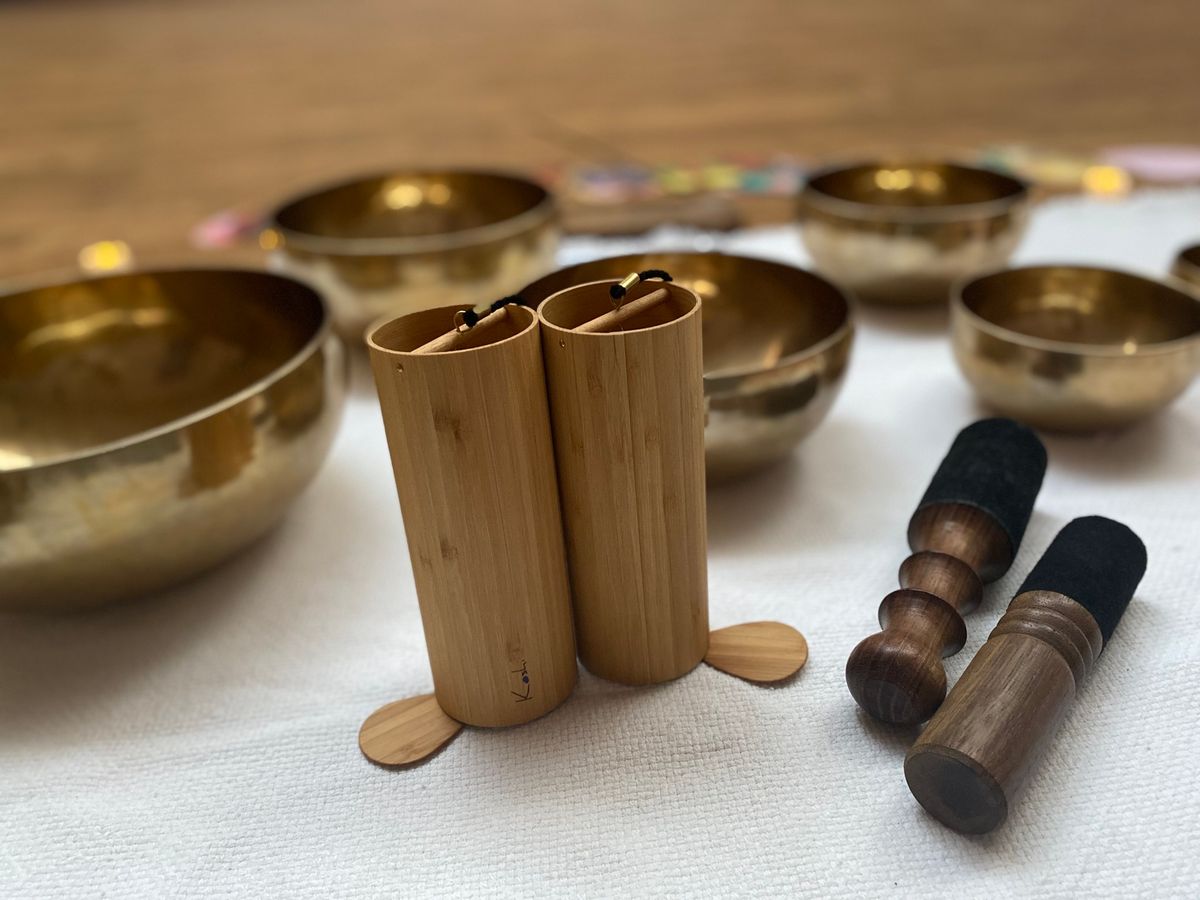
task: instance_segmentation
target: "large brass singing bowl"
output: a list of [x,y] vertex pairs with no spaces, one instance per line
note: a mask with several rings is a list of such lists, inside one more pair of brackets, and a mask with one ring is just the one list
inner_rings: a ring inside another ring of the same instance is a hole
[[561,231],[555,202],[545,189],[530,181],[509,175],[467,171],[413,171],[374,176],[327,187],[289,201],[274,211],[261,240],[276,268],[317,286],[331,303],[339,332],[358,347],[365,329],[379,319],[447,305],[469,307],[514,293],[523,285],[551,270]]
[[947,303],[951,286],[964,277],[1006,264],[1024,233],[1030,208],[1028,187],[1021,181],[993,171],[945,163],[899,162],[856,165],[825,170],[810,177],[801,193],[798,208],[803,242],[819,272],[867,302],[896,305]]
[[961,370],[983,400],[1000,412],[1046,430],[1092,431],[1125,426],[1156,412],[1184,392],[1200,369],[1200,299],[1159,282],[1128,273],[1081,266],[1038,266],[1000,271],[967,282],[957,289],[951,306],[954,353]]
[[843,383],[853,340],[852,305],[844,293],[820,277],[794,267],[769,261],[715,253],[655,253],[614,257],[566,267],[527,286],[520,295],[533,306],[570,285],[626,276],[632,272],[655,268],[669,272],[675,281],[701,295],[705,394],[708,412],[705,434],[707,476],[713,482],[737,477],[782,459],[825,418]]
[[345,354],[318,293],[292,280],[264,273],[221,270],[180,270],[109,276],[0,295],[0,607],[47,610],[93,606],[143,594],[208,568],[266,532],[316,473],[328,451],[340,417],[346,378]]

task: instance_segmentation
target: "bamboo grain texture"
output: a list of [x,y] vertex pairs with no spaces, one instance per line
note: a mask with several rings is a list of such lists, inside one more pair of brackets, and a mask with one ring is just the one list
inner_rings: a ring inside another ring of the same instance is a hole
[[682,287],[666,284],[670,299],[625,322],[626,332],[590,334],[572,330],[611,308],[607,282],[573,288],[547,299],[539,309],[570,564],[580,660],[594,675],[629,684],[657,683],[684,675],[699,663],[707,650],[708,630],[700,299]]
[[570,695],[577,674],[565,556],[540,344],[533,312],[515,308],[487,334],[491,343],[454,353],[413,353],[402,348],[422,346],[442,332],[455,311],[451,308],[412,314],[377,329],[369,346],[401,506],[438,702],[447,714],[466,724],[491,727],[520,724],[550,711]]

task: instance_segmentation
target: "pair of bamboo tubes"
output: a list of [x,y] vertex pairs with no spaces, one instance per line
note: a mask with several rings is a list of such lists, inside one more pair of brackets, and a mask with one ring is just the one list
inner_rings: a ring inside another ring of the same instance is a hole
[[[608,281],[563,290],[532,310],[516,304],[501,307],[470,326],[444,330],[453,308],[419,312],[385,323],[367,337],[404,520],[435,688],[434,696],[390,703],[366,720],[359,741],[368,758],[387,764],[415,763],[451,738],[462,724],[489,727],[522,724],[550,711],[569,697],[577,680],[576,653],[591,673],[629,685],[669,681],[694,669],[710,651],[707,590],[703,375],[699,296],[681,286],[667,282],[614,308]],[[763,651],[745,646],[764,637],[756,630],[724,649],[728,672]],[[801,666],[808,652],[799,633],[781,625],[792,643],[783,674],[756,680],[786,677]]]

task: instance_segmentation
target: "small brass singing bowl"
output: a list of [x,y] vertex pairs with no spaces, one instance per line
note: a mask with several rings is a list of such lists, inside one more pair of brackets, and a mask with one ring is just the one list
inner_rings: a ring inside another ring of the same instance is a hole
[[[814,274],[781,263],[717,253],[655,253],[614,257],[566,267],[527,286],[520,294],[531,306],[568,287],[597,280],[620,279],[632,272],[658,268],[671,273],[673,280],[700,295],[702,302],[704,389],[708,413],[705,435],[707,477],[710,482],[732,479],[781,460],[824,419],[841,388],[849,361],[853,338],[852,303],[843,291]],[[643,285],[630,294],[637,295],[648,289]]]
[[1185,247],[1177,254],[1171,269],[1171,276],[1185,283],[1192,292],[1200,291],[1200,244]]
[[798,199],[802,239],[818,271],[868,303],[896,305],[947,303],[951,286],[964,277],[1004,265],[1017,247],[1027,223],[1030,206],[1028,186],[1022,181],[995,171],[947,163],[922,162],[864,164],[823,170],[810,176]]
[[1004,270],[970,280],[956,289],[950,314],[955,358],[965,376],[985,403],[1007,415],[1046,430],[1086,432],[1125,427],[1165,407],[1186,390],[1200,368],[1200,300],[1163,283],[1124,272],[1081,266],[1039,266]]
[[216,269],[159,271],[109,276],[45,286],[0,296],[0,608],[44,610],[90,607],[143,595],[207,569],[265,533],[315,475],[333,440],[344,398],[347,360],[322,298],[308,286],[274,274]]
[[371,323],[424,309],[452,305],[468,308],[514,293],[521,286],[551,270],[561,231],[555,202],[546,189],[524,178],[496,173],[468,171],[410,171],[373,176],[322,188],[286,202],[275,211],[259,239],[277,269],[313,284],[330,300],[339,332],[356,347],[362,345],[362,334]]

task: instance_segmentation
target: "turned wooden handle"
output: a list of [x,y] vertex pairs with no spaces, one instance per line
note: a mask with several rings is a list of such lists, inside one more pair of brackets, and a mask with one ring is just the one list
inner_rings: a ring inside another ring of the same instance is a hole
[[1003,822],[1012,803],[1072,702],[1079,684],[1091,668],[1103,645],[1100,630],[1085,608],[1066,596],[1051,592],[1031,592],[1017,597],[905,758],[905,777],[914,796],[931,814],[955,830],[966,833],[987,833]]
[[972,506],[946,504],[926,508],[917,514],[909,539],[915,552],[899,567],[900,589],[886,596],[879,609],[881,631],[861,641],[850,655],[846,669],[847,684],[857,704],[876,719],[891,724],[912,725],[928,720],[946,696],[947,684],[942,658],[958,652],[966,641],[964,616],[979,605],[984,585],[979,573],[1006,569],[1011,558],[1007,535],[990,515]]
[[864,640],[853,650],[846,667],[847,684],[855,700],[867,713],[888,724],[913,725],[929,719],[945,697],[947,682],[941,659],[959,651],[966,640],[966,627],[962,616],[980,604],[984,584],[1001,576],[1011,564],[1023,534],[1044,475],[1047,452],[1035,434],[1026,427],[1006,418],[979,420],[960,431],[930,483],[909,524],[909,543],[913,553],[900,568],[900,589],[884,599],[878,614],[882,631]]

